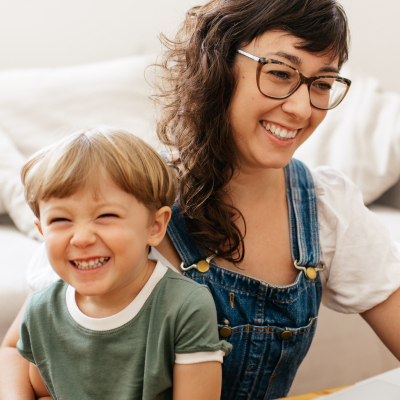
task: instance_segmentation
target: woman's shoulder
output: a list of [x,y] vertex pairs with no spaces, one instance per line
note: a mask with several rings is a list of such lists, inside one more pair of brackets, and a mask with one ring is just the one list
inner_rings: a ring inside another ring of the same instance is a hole
[[321,166],[311,170],[311,175],[313,179],[320,212],[327,212],[335,210],[342,210],[342,213],[354,208],[356,211],[365,212],[366,210],[361,191],[353,181],[344,173],[334,168],[327,166]]
[[349,191],[354,192],[360,192],[354,182],[344,173],[332,167],[328,166],[320,166],[310,170],[318,194],[326,194],[330,192],[341,193],[349,193]]
[[384,223],[372,212],[365,206],[361,192],[355,184],[343,173],[333,168],[323,166],[310,171],[314,180],[318,206],[321,252],[321,259],[325,262],[327,267],[325,271],[321,273],[321,278],[324,288],[323,301],[325,305],[337,311],[348,313],[359,313],[371,308],[383,301],[400,286],[400,254],[396,244],[392,240]]

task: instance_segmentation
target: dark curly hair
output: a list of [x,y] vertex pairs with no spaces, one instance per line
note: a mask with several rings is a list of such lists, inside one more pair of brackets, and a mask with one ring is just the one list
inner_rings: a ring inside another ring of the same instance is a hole
[[237,160],[237,151],[231,131],[229,113],[230,104],[236,81],[233,69],[237,49],[247,44],[267,31],[276,30],[284,31],[301,39],[298,48],[309,52],[329,56],[332,60],[338,57],[339,67],[348,59],[349,35],[347,19],[344,10],[335,0],[212,0],[203,6],[194,7],[188,11],[182,26],[173,39],[161,36],[165,51],[157,67],[158,91],[154,97],[160,106],[157,133],[163,143],[179,152],[172,162],[178,172],[179,184],[179,199],[187,227],[197,242],[213,253],[218,252],[218,256],[235,263],[242,261],[244,256],[244,234],[237,226],[238,219],[244,219],[240,211],[233,206],[225,187],[232,177]]

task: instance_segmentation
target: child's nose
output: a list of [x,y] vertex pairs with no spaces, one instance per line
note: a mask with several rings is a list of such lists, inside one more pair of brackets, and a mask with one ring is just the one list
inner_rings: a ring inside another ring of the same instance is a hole
[[88,227],[77,227],[71,239],[70,243],[75,246],[77,247],[84,248],[88,246],[93,245],[96,241],[96,236],[94,232]]

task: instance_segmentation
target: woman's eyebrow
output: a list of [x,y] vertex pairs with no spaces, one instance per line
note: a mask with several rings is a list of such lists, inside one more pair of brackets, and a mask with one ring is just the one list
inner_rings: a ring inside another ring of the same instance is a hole
[[267,53],[267,56],[278,56],[286,59],[296,66],[299,67],[302,65],[302,60],[298,56],[282,51],[277,51],[279,52],[275,52]]
[[330,73],[334,73],[339,74],[339,69],[337,67],[331,66],[325,66],[327,67],[323,67],[318,71],[321,72]]
[[[294,64],[297,68],[301,67],[302,63],[302,62],[301,58],[295,55],[282,51],[277,51],[279,52],[268,53],[267,56],[278,56],[287,59],[290,63]],[[319,72],[324,73],[334,73],[338,74],[339,72],[338,67],[328,65],[321,68],[320,68]]]

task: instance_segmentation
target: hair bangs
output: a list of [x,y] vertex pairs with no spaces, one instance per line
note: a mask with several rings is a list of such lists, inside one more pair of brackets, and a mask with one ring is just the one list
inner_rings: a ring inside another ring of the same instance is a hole
[[157,154],[147,143],[128,132],[108,127],[102,127],[78,132],[68,136],[54,145],[44,149],[32,157],[24,166],[21,173],[22,181],[25,187],[25,196],[28,204],[39,219],[39,202],[54,198],[63,198],[71,196],[82,190],[91,190],[96,199],[100,188],[100,179],[103,174],[108,174],[115,184],[128,193],[133,195],[150,209],[155,210],[165,206],[172,206],[176,196],[176,187],[172,173],[162,157]]

